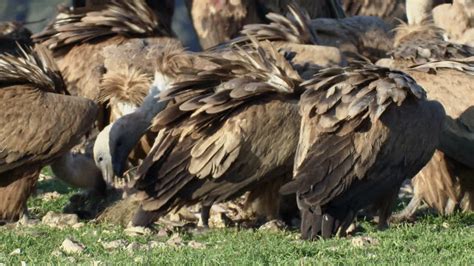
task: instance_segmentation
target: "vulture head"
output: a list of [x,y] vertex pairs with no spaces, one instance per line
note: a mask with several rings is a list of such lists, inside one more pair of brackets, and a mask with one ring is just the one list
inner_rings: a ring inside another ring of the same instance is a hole
[[122,177],[126,169],[127,161],[129,155],[141,138],[147,131],[154,116],[165,107],[166,103],[162,102],[158,102],[156,98],[162,89],[167,87],[169,82],[168,77],[158,72],[155,75],[155,79],[147,95],[144,99],[142,105],[133,112],[125,115],[109,125],[101,131],[97,137],[94,147],[94,157],[97,165],[101,170],[106,180],[111,181],[114,176]]
[[[155,115],[165,108],[167,102],[161,102],[157,99],[160,92],[168,88],[178,75],[179,71],[182,67],[190,66],[194,63],[189,56],[185,56],[182,49],[175,46],[171,42],[163,47],[162,52],[156,55],[157,59],[155,66],[155,74],[153,82],[149,88],[146,96],[142,97],[141,105],[132,112],[128,112],[131,108],[123,108],[124,106],[117,105],[117,109],[122,116],[101,131],[98,136],[94,148],[94,157],[97,165],[101,170],[104,176],[108,181],[112,180],[115,176],[122,177],[126,169],[127,161],[129,155],[141,138],[148,130]],[[146,78],[135,73],[135,77],[133,82],[125,78],[120,79],[127,82],[128,83],[120,86],[124,87],[134,86],[140,89],[141,94]],[[118,76],[115,81],[109,80],[104,80],[103,84],[117,84]],[[110,98],[110,104],[121,97],[114,99]],[[142,79],[142,83],[137,81]]]
[[[114,171],[112,168],[112,159],[111,155],[115,150],[116,146],[121,146],[123,142],[128,140],[124,137],[134,135],[133,131],[133,127],[125,128],[121,127],[121,122],[114,124],[113,122],[124,116],[134,113],[143,103],[145,97],[151,84],[151,77],[137,68],[126,66],[105,74],[101,82],[99,99],[101,103],[106,104],[110,109],[110,118],[111,124],[104,128],[97,138],[94,145],[94,161],[101,171],[103,176],[108,183],[112,183],[114,176]],[[121,137],[116,133],[123,131],[128,131]],[[120,126],[120,130],[115,129]],[[108,144],[113,143],[113,145]]]

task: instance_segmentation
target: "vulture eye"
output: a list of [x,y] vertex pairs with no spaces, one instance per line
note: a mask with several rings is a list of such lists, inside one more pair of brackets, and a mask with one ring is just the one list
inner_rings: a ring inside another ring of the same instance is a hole
[[103,157],[99,157],[98,160],[99,163],[103,161]]

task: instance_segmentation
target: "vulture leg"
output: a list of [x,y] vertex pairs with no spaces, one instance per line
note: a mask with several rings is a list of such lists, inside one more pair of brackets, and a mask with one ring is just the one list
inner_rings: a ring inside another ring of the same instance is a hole
[[392,211],[396,202],[401,184],[400,185],[400,186],[395,186],[390,192],[383,196],[377,202],[378,216],[378,223],[377,228],[380,230],[384,230],[388,228],[388,221],[392,213]]
[[337,235],[340,237],[345,237],[349,228],[353,222],[353,221],[355,217],[355,212],[352,210],[350,210],[343,221],[342,222],[338,230],[337,231]]
[[202,202],[201,211],[201,216],[202,224],[204,228],[209,228],[209,225],[210,211],[213,203],[206,202]]
[[[15,221],[19,219],[21,215],[23,215],[26,209],[26,203],[31,193],[34,191],[40,171],[41,170],[37,168],[26,170],[21,168],[22,176],[18,178],[14,178],[15,181],[5,184],[0,182],[0,221],[9,222]],[[5,174],[17,175],[16,173],[9,172]]]
[[408,205],[400,212],[392,216],[390,220],[397,223],[404,221],[411,220],[414,216],[417,210],[421,203],[421,199],[418,194],[417,196],[416,193],[412,198]]

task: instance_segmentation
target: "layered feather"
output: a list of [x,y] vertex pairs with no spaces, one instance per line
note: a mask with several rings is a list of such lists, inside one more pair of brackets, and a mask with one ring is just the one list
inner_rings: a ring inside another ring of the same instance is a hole
[[86,9],[65,9],[60,12],[55,19],[46,29],[32,37],[34,41],[42,43],[50,49],[55,50],[68,46],[88,42],[103,37],[108,37],[118,35],[130,37],[131,36],[171,36],[171,30],[166,27],[148,6],[145,0],[131,1],[125,1],[113,0],[105,8],[98,11],[89,11]]
[[245,103],[264,94],[280,93],[291,94],[302,80],[287,60],[280,54],[267,42],[259,42],[251,37],[253,49],[244,50],[238,46],[233,46],[233,58],[231,59],[208,54],[200,56],[216,66],[210,70],[194,69],[187,69],[183,74],[193,78],[175,83],[172,87],[160,95],[161,100],[173,100],[173,104],[157,115],[153,124],[155,130],[170,126],[177,125],[183,118],[187,118],[186,123],[188,129],[184,131],[185,135],[197,129],[201,129],[221,120],[223,116]]
[[316,32],[310,27],[311,20],[306,10],[294,3],[289,5],[288,6],[288,15],[284,16],[276,13],[270,13],[266,15],[267,19],[271,22],[268,24],[253,24],[245,25],[241,33],[242,36],[236,38],[226,43],[213,48],[211,49],[214,50],[231,45],[248,43],[252,40],[248,36],[252,36],[258,40],[283,41],[298,44],[317,44],[318,40]]
[[66,93],[66,87],[60,72],[57,67],[52,56],[44,46],[40,45],[36,45],[34,49],[27,47],[18,47],[19,55],[15,56],[8,54],[0,54],[0,84],[7,85],[16,85],[20,84],[31,85],[41,90],[50,92],[61,93]]
[[431,21],[427,20],[420,24],[414,25],[410,25],[403,23],[397,28],[397,32],[395,40],[395,48],[389,54],[394,58],[392,59],[406,61],[409,67],[413,69],[427,72],[430,71],[434,72],[439,69],[451,69],[460,71],[472,75],[474,74],[474,48],[466,45],[457,44],[445,41],[442,36],[442,30],[436,27]]

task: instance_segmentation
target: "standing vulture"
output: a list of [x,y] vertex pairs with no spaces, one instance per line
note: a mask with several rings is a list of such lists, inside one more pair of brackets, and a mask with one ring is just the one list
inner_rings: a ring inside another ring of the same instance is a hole
[[413,177],[431,157],[437,145],[438,137],[444,116],[443,108],[439,103],[427,101],[424,90],[410,77],[404,73],[370,65],[352,68],[331,68],[323,70],[312,79],[302,84],[306,89],[300,100],[301,129],[294,169],[294,181],[283,186],[281,192],[285,194],[296,192],[298,205],[301,213],[301,233],[303,239],[328,238],[336,234],[343,235],[358,211],[371,205],[378,209],[381,220],[385,221],[390,215],[400,187],[404,179]]
[[78,142],[82,135],[89,130],[95,119],[97,112],[97,107],[92,101],[77,97],[69,96],[62,78],[46,48],[37,45],[36,50],[22,49],[19,57],[6,54],[0,56],[0,202],[0,221],[16,221],[26,209],[26,202],[29,196],[34,190],[41,168],[65,153]]
[[467,174],[469,168],[474,169],[474,141],[474,120],[468,109],[474,104],[474,58],[474,48],[467,46],[455,44],[443,40],[442,31],[429,21],[418,19],[428,17],[430,11],[417,5],[413,5],[410,11],[412,24],[402,24],[397,30],[394,49],[391,53],[392,58],[381,60],[378,64],[400,69],[409,73],[427,92],[428,98],[439,101],[444,107],[447,114],[440,139],[439,150],[428,164],[413,180],[415,194],[412,201],[397,219],[403,219],[414,214],[421,200],[426,202],[442,214],[450,214],[463,199],[465,193],[473,193],[472,188],[469,184],[473,178]]

